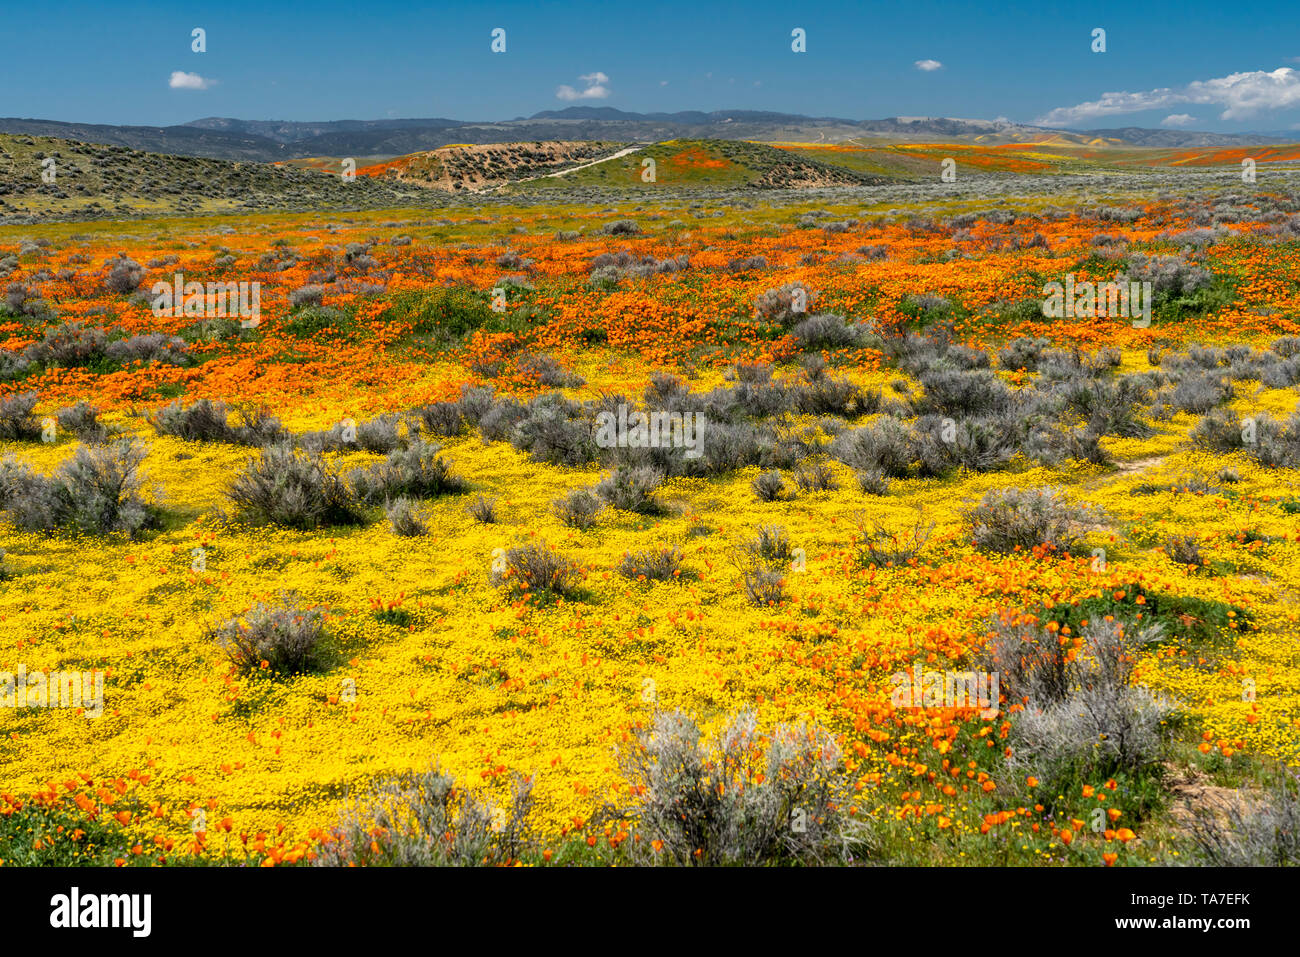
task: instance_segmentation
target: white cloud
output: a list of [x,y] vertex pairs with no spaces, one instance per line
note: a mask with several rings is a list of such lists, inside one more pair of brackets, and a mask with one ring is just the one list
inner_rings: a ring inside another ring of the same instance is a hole
[[661,87],[663,87],[669,85],[669,81],[667,80],[662,80],[658,82]]
[[1196,118],[1188,114],[1183,113],[1181,114],[1172,114],[1164,118],[1161,122],[1161,126],[1174,127],[1184,127],[1196,122]]
[[943,64],[939,61],[931,59],[916,60],[914,66],[919,70],[926,72],[930,72],[938,70],[942,68]]
[[602,99],[608,97],[610,93],[608,87],[609,77],[602,72],[597,71],[588,74],[580,75],[579,78],[585,85],[583,89],[579,90],[567,84],[558,86],[556,93],[557,98],[567,101],[571,101],[583,99]]
[[169,88],[176,89],[204,90],[214,85],[215,81],[204,78],[196,73],[180,71],[175,71],[170,74]]
[[1164,108],[1183,103],[1223,106],[1219,119],[1232,120],[1247,117],[1262,111],[1277,110],[1300,105],[1300,72],[1284,66],[1271,72],[1253,71],[1230,74],[1225,77],[1193,82],[1181,88],[1162,88],[1141,92],[1112,92],[1103,94],[1098,100],[1052,110],[1037,121],[1042,125],[1073,125],[1112,115]]

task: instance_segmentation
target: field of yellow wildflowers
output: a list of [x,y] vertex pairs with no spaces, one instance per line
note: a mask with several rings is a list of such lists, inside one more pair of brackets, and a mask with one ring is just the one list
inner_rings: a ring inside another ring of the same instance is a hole
[[[1263,192],[1106,202],[1025,196],[994,208],[871,209],[837,196],[594,212],[559,200],[352,214],[332,220],[290,214],[4,228],[0,243],[7,293],[0,315],[0,545],[0,695],[0,864],[399,861],[420,834],[400,812],[377,824],[374,787],[437,766],[457,783],[445,837],[486,815],[466,857],[544,864],[745,861],[1134,865],[1217,858],[1210,798],[1271,800],[1299,750],[1300,430],[1300,202]],[[753,736],[730,729],[690,784],[713,821],[736,789],[761,797],[797,773],[835,784],[767,810],[800,839],[676,848],[673,818],[654,805],[690,777],[688,759],[670,773],[667,740],[712,736],[752,711]],[[1047,283],[1104,284],[1120,274],[1146,288],[1150,313],[1043,315]],[[311,631],[311,653],[280,661],[256,643],[242,664],[229,641],[283,608],[281,632]],[[102,700],[57,708],[50,673],[101,676]],[[952,674],[988,675],[995,700],[951,699]],[[1111,691],[1100,725],[1070,723],[1069,708]],[[739,733],[752,766],[731,770],[721,755]],[[258,285],[256,309],[222,297],[241,283]],[[676,427],[636,436],[638,409]]]

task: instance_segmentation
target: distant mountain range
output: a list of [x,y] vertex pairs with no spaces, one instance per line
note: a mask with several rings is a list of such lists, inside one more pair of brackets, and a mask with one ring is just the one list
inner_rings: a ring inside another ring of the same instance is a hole
[[770,142],[838,143],[853,140],[864,146],[888,142],[1046,143],[1123,147],[1185,148],[1269,144],[1298,141],[1300,134],[1227,134],[1129,127],[1086,131],[1050,129],[998,120],[979,120],[938,117],[895,117],[877,120],[857,120],[749,110],[661,113],[634,113],[607,107],[571,107],[503,121],[464,121],[442,118],[304,122],[210,117],[174,126],[118,126],[0,117],[0,133],[53,137],[175,155],[264,162],[313,157],[393,157],[454,144],[594,140],[649,143],[679,138],[747,140]]

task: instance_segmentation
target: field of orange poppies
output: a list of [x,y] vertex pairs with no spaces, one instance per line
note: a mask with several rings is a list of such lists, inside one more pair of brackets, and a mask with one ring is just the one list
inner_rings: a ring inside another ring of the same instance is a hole
[[[0,865],[465,863],[592,864],[862,863],[1132,866],[1175,863],[1265,863],[1279,852],[1278,815],[1293,814],[1300,729],[1300,494],[1300,198],[1264,189],[1140,190],[1108,195],[1021,195],[894,206],[844,190],[584,204],[569,198],[471,197],[445,208],[164,218],[0,228],[0,740]],[[1144,289],[1149,312],[1044,314],[1050,283],[1088,290],[1119,278]]]

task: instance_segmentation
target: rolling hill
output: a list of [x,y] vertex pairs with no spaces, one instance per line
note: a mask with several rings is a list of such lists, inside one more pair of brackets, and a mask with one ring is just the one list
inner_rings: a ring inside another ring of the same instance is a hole
[[613,154],[627,145],[622,143],[543,141],[537,142],[482,145],[457,145],[411,154],[360,168],[357,175],[389,181],[418,184],[451,192],[488,189],[596,161]]
[[537,141],[593,141],[651,143],[677,139],[742,140],[831,144],[865,140],[881,143],[966,143],[984,145],[1039,143],[1103,147],[1201,148],[1287,142],[1287,137],[1265,134],[1242,136],[1188,131],[1130,128],[1086,131],[1056,130],[1004,121],[937,117],[895,117],[870,121],[750,110],[690,111],[671,113],[634,113],[606,107],[570,107],[502,121],[465,121],[443,118],[344,120],[310,122],[209,117],[171,126],[118,126],[0,117],[0,133],[50,137],[129,148],[154,153],[266,162],[317,157],[396,157],[457,144],[477,145]]
[[[175,214],[267,209],[370,208],[408,204],[436,195],[420,185],[359,177],[348,182],[335,172],[283,167],[271,164],[168,155],[52,138],[0,134],[0,220],[16,221],[45,218],[94,218],[155,212]],[[52,169],[53,183],[41,178]]]
[[[876,185],[888,182],[885,178],[824,161],[817,157],[778,149],[761,143],[706,139],[678,139],[648,145],[626,155],[587,167],[565,176],[532,179],[523,185],[530,189],[602,187],[645,189],[657,186],[789,189]],[[646,159],[654,160],[654,183],[643,179]]]

